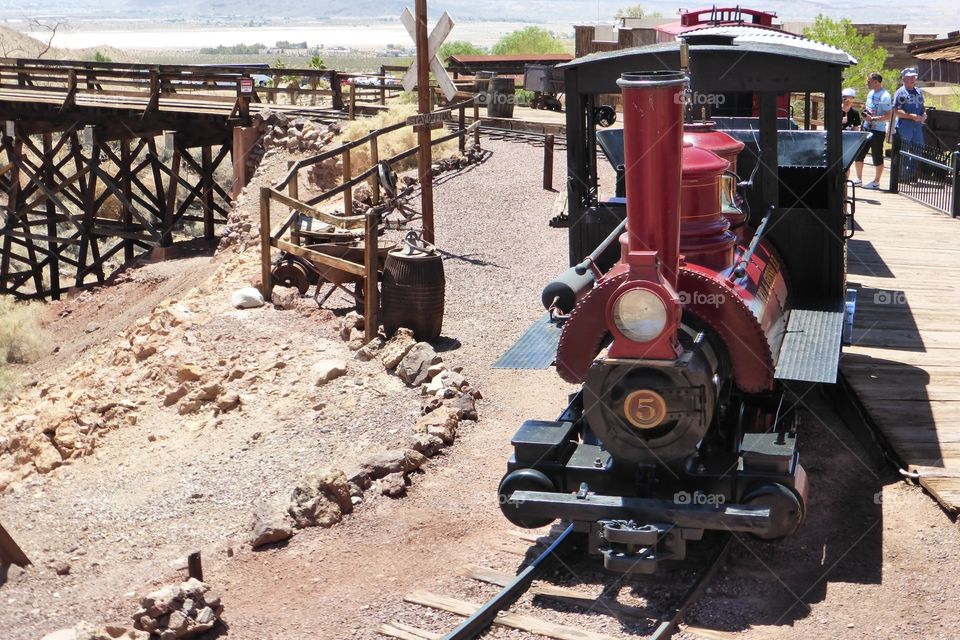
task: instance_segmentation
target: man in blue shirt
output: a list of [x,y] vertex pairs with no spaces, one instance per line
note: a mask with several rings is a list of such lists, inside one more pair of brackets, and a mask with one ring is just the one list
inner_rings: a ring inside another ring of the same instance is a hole
[[863,130],[871,132],[871,137],[868,143],[857,156],[855,165],[857,178],[854,183],[859,185],[862,181],[863,164],[867,153],[871,153],[874,166],[874,180],[863,187],[870,189],[878,189],[884,166],[883,161],[883,147],[893,102],[892,96],[882,85],[882,76],[875,72],[868,76],[867,83],[870,90],[866,97],[862,114]]
[[[903,84],[896,92],[894,96],[894,102],[897,118],[897,132],[900,136],[902,142],[908,150],[911,145],[924,145],[924,124],[927,118],[925,111],[923,94],[916,86],[918,73],[916,68],[910,67],[903,70],[901,77]],[[908,181],[914,179],[912,159],[907,157],[905,174]]]

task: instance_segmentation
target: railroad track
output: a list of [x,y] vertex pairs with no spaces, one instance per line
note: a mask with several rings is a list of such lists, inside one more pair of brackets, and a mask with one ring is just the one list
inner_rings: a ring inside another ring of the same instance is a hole
[[[548,568],[560,566],[564,571],[577,562],[570,536],[573,526],[553,527],[548,536],[539,538],[526,532],[509,532],[517,539],[498,542],[492,545],[496,550],[515,555],[525,555],[529,561],[521,572],[515,575],[487,567],[470,564],[463,566],[460,573],[467,579],[501,588],[495,596],[483,604],[422,590],[414,591],[403,598],[407,603],[453,614],[464,618],[454,629],[446,633],[439,633],[396,621],[383,624],[376,630],[382,635],[403,640],[466,640],[478,637],[493,624],[559,640],[614,640],[614,637],[575,626],[570,626],[527,613],[508,610],[526,593],[532,594],[535,605],[538,600],[559,603],[575,610],[596,614],[608,614],[616,619],[644,625],[647,640],[668,640],[676,632],[690,606],[698,599],[724,562],[731,547],[732,536],[728,534],[717,537],[696,569],[696,574],[673,604],[660,608],[667,614],[651,618],[649,605],[642,607],[623,603],[607,596],[607,591],[618,588],[625,582],[619,574],[607,574],[602,594],[595,597],[577,589],[555,585],[537,580]],[[659,580],[657,575],[642,578],[651,581]],[[633,631],[631,637],[645,637]],[[676,581],[676,576],[665,579]]]
[[[544,146],[546,134],[535,132],[506,129],[481,125],[480,130],[482,135],[495,140],[504,140],[522,142],[541,147]],[[566,149],[566,139],[564,135],[556,134],[554,138],[555,149]]]

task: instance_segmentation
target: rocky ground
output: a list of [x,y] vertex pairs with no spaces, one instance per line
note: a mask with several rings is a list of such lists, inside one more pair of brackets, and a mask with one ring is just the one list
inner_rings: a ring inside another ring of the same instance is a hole
[[[4,405],[5,425],[33,435],[7,454],[24,462],[6,467],[0,519],[34,561],[33,567],[0,570],[0,638],[31,640],[80,621],[124,624],[163,601],[156,590],[185,580],[185,555],[201,550],[206,584],[216,593],[182,619],[154,609],[167,625],[191,626],[211,603],[223,606],[220,636],[240,639],[375,638],[378,624],[396,619],[436,631],[453,628],[456,618],[401,601],[416,588],[479,602],[496,590],[457,575],[468,562],[512,573],[520,563],[516,538],[497,508],[495,491],[509,453],[509,439],[522,419],[555,417],[571,390],[552,371],[510,372],[489,366],[540,315],[539,290],[566,262],[565,231],[546,226],[557,195],[540,189],[541,149],[510,142],[485,142],[486,161],[443,176],[436,190],[437,242],[445,257],[447,308],[442,338],[433,345],[458,391],[480,390],[477,423],[437,406],[433,427],[423,422],[424,395],[383,363],[384,351],[360,356],[350,349],[352,301],[338,295],[322,312],[310,300],[278,299],[279,304],[238,311],[231,304],[230,293],[256,281],[256,191],[243,194],[231,222],[232,245],[216,255],[144,266],[125,275],[119,284],[50,306],[50,327],[57,350],[29,370],[22,400]],[[687,637],[952,637],[957,624],[954,577],[960,569],[957,527],[922,493],[877,470],[825,401],[814,394],[803,399],[808,406],[801,454],[811,478],[811,518],[797,536],[777,544],[738,540],[723,572],[690,615]],[[525,597],[516,608],[558,622],[614,636],[643,637],[691,575],[681,566],[663,577],[621,581],[583,560],[551,579],[594,596],[606,590],[643,615],[614,615],[602,604],[589,611]],[[260,511],[279,543],[251,549],[251,520]],[[266,157],[257,180],[273,181],[287,168],[285,151]],[[409,362],[411,376],[437,365],[427,351],[421,364]],[[301,522],[343,519],[336,526],[299,528]],[[487,637],[525,637],[521,632],[495,629]],[[164,592],[181,609],[190,594]],[[455,441],[437,454],[437,440]],[[39,432],[54,451],[34,439]],[[61,408],[60,423],[47,422]],[[562,161],[554,181],[562,185]]]

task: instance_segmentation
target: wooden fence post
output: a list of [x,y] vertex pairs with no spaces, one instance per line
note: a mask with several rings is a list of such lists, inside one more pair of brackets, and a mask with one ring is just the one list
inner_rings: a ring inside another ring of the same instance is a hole
[[271,236],[270,191],[268,187],[261,187],[260,194],[260,228],[261,250],[261,292],[265,300],[269,301],[272,296],[271,253]]
[[[297,170],[288,184],[288,195],[295,200],[299,200],[299,173]],[[298,246],[301,244],[299,218],[299,214],[297,211],[296,216],[290,229],[291,238],[291,242]],[[288,171],[292,169],[297,162],[290,160],[287,164]],[[295,214],[295,209],[290,206],[290,214]]]
[[554,134],[546,134],[544,142],[544,158],[543,181],[543,189],[553,191],[553,176],[554,154]]
[[479,104],[475,101],[473,105],[473,121],[476,125],[474,133],[474,147],[480,147],[480,124],[478,124],[480,121],[480,114]]
[[348,117],[351,121],[355,119],[356,103],[356,85],[352,82],[350,86],[349,108]]
[[[348,183],[351,179],[351,166],[350,141],[344,141],[344,150],[342,157],[343,180],[344,184]],[[352,188],[348,186],[343,192],[344,212],[345,215],[352,215]]]
[[386,102],[386,70],[384,65],[381,65],[380,72],[380,104],[385,106]]
[[370,342],[379,332],[379,323],[378,258],[378,238],[379,214],[371,209],[366,215],[365,221],[364,288],[364,308],[365,342]]
[[370,133],[373,134],[370,140],[370,164],[374,169],[369,178],[369,183],[371,191],[371,201],[374,206],[380,204],[380,192],[379,171],[377,167],[379,162],[378,137],[375,130],[370,130]]
[[461,105],[459,108],[458,119],[458,129],[460,130],[460,134],[458,138],[459,151],[464,154],[466,146],[465,117],[465,106]]

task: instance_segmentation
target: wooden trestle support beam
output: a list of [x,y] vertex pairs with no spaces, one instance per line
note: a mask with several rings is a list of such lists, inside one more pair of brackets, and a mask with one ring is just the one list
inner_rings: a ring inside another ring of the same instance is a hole
[[[228,129],[220,139],[192,140],[177,133],[158,131],[131,131],[125,135],[80,123],[39,125],[32,123],[29,132],[19,122],[8,125],[0,147],[0,292],[23,298],[60,298],[68,288],[103,282],[124,264],[157,247],[170,247],[178,228],[186,223],[202,223],[202,236],[213,241],[217,226],[226,222],[231,201],[228,187],[217,181],[218,170],[231,153],[232,137]],[[225,183],[232,181],[232,171],[223,171]],[[105,205],[114,203],[112,215]]]

